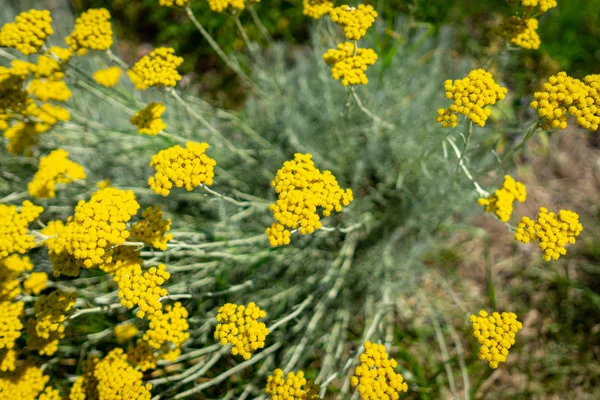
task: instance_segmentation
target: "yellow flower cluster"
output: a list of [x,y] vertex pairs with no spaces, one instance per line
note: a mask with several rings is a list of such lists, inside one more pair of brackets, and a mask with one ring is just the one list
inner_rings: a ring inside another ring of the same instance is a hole
[[446,80],[444,84],[447,99],[454,100],[454,104],[445,109],[438,109],[436,122],[440,123],[444,128],[451,127],[456,127],[458,123],[458,114],[462,114],[466,116],[475,124],[481,127],[485,125],[487,119],[491,113],[491,109],[486,105],[493,105],[498,101],[504,99],[508,90],[500,86],[496,83],[490,73],[482,69],[477,69],[470,72],[467,77],[454,81],[450,80]]
[[22,257],[16,254],[14,254],[6,258],[0,260],[0,301],[11,300],[17,296],[21,292],[19,276],[25,271],[29,271],[33,269],[33,266],[30,261],[29,257]]
[[512,16],[504,21],[501,27],[501,35],[511,42],[513,44],[525,49],[538,49],[541,43],[540,38],[537,32],[538,24],[538,20],[534,18],[530,18],[524,20],[517,16]]
[[368,83],[368,79],[365,73],[369,65],[373,65],[376,61],[378,57],[374,50],[367,48],[359,48],[355,50],[354,43],[346,42],[338,45],[337,49],[329,49],[323,56],[326,63],[332,67],[332,76],[335,80],[342,79],[342,86],[353,85],[364,85]]
[[42,104],[39,108],[34,102],[27,110],[27,115],[39,119],[35,124],[35,128],[36,132],[41,133],[48,131],[53,126],[60,121],[67,121],[70,119],[70,115],[69,111],[59,106],[47,103]]
[[599,75],[590,75],[585,77],[583,81],[570,77],[564,72],[560,72],[556,75],[551,76],[543,86],[543,90],[534,93],[534,100],[530,104],[531,108],[536,109],[542,122],[542,129],[558,128],[564,130],[567,126],[567,114],[571,114],[575,118],[578,125],[591,131],[596,131],[600,125],[600,82]]
[[47,287],[48,277],[47,273],[43,272],[33,272],[23,283],[23,288],[26,293],[30,294],[39,295],[39,293]]
[[17,400],[38,400],[38,397],[44,388],[50,377],[43,374],[42,370],[39,367],[30,365],[23,365],[13,373],[7,374],[0,374],[0,398],[3,400],[19,399]]
[[99,359],[97,355],[90,355],[83,361],[82,374],[73,384],[70,391],[68,399],[71,400],[75,400],[98,399],[98,391],[97,389],[98,381],[94,375],[94,371],[98,363]]
[[11,206],[0,204],[0,259],[4,258],[13,253],[25,254],[30,249],[35,248],[35,240],[33,235],[28,234],[28,225],[39,217],[38,216],[43,212],[43,207],[37,206],[27,200],[22,203],[20,209],[16,206]]
[[364,343],[365,352],[360,357],[360,364],[355,369],[354,375],[351,378],[351,384],[356,387],[361,399],[366,400],[391,399],[399,399],[399,392],[407,392],[408,386],[401,374],[394,371],[397,365],[396,360],[389,358],[384,345],[380,344],[375,344],[368,341]]
[[320,386],[311,381],[307,381],[304,375],[304,371],[299,371],[296,375],[294,372],[290,372],[285,376],[283,369],[276,369],[273,374],[268,377],[265,391],[271,400],[320,400],[318,394]]
[[62,400],[62,396],[61,396],[59,391],[58,390],[51,387],[46,387],[46,388],[43,393],[42,392],[38,398],[38,400]]
[[167,243],[173,238],[173,234],[167,233],[170,229],[171,225],[171,219],[167,218],[163,220],[163,213],[158,205],[155,207],[149,206],[142,214],[143,219],[135,223],[132,227],[130,232],[132,238],[141,241],[158,249],[163,250],[167,250]]
[[96,71],[93,75],[93,79],[99,84],[106,87],[114,87],[119,81],[120,77],[122,73],[121,68],[114,66],[108,68]]
[[142,110],[136,113],[131,117],[130,122],[138,127],[138,133],[149,135],[156,135],[167,127],[161,118],[162,114],[166,111],[166,107],[161,103],[153,102],[149,104]]
[[99,399],[126,399],[149,400],[151,396],[150,391],[152,384],[144,384],[142,380],[143,374],[132,367],[127,361],[127,356],[121,348],[115,348],[100,361],[96,364],[93,375],[97,380],[97,394]]
[[159,5],[164,6],[170,7],[177,6],[182,7],[187,5],[191,0],[159,0]]
[[22,12],[15,18],[15,22],[5,24],[0,31],[0,46],[15,48],[25,55],[35,54],[42,47],[47,37],[53,34],[52,23],[52,19],[49,10],[37,10],[33,9],[26,12]]
[[516,181],[508,175],[505,175],[503,184],[501,188],[497,190],[490,196],[486,198],[479,198],[478,202],[481,206],[485,207],[485,211],[489,213],[495,213],[498,218],[503,222],[507,222],[509,220],[513,210],[513,201],[526,202],[526,187],[521,183]]
[[276,221],[266,231],[271,246],[286,245],[290,243],[291,230],[299,229],[301,234],[309,234],[322,227],[317,207],[322,208],[322,215],[326,217],[331,215],[332,211],[341,212],[343,207],[349,205],[354,199],[351,189],[341,189],[334,175],[329,171],[322,172],[314,166],[311,155],[296,153],[293,160],[284,162],[271,183],[278,195],[278,199],[275,204],[271,204],[270,208]]
[[168,294],[167,290],[161,287],[164,282],[170,278],[170,274],[166,271],[166,267],[163,263],[157,267],[153,267],[142,274],[142,270],[140,264],[136,264],[129,267],[123,267],[119,272],[118,286],[119,290],[118,295],[121,300],[122,305],[130,309],[138,305],[140,309],[136,313],[137,318],[142,318],[147,315],[150,316],[157,316],[162,314],[160,299]]
[[330,0],[303,0],[303,14],[308,16],[314,19],[318,19],[325,15],[330,13],[334,6],[334,2]]
[[524,216],[518,224],[514,238],[517,241],[527,244],[531,242],[539,242],[538,245],[543,252],[542,258],[546,261],[556,260],[562,255],[566,255],[566,245],[575,243],[575,237],[579,236],[583,229],[582,225],[579,221],[579,215],[573,211],[565,210],[560,210],[557,217],[554,212],[548,212],[548,208],[540,207],[536,222],[525,216]]
[[60,290],[56,290],[47,295],[40,296],[34,306],[35,317],[35,331],[37,336],[43,339],[49,339],[58,340],[64,338],[64,324],[67,312],[75,305],[76,296],[76,292],[65,292]]
[[521,5],[526,8],[534,8],[539,6],[540,11],[543,13],[547,12],[550,9],[558,6],[557,0],[521,0]]
[[9,350],[13,348],[16,340],[20,337],[23,326],[20,318],[23,316],[24,302],[18,302],[14,303],[6,301],[0,302],[0,350],[9,349]]
[[150,321],[149,328],[144,334],[143,339],[152,347],[156,349],[161,349],[165,350],[165,345],[170,344],[178,349],[190,336],[188,331],[189,327],[187,319],[188,315],[188,311],[182,306],[180,302],[177,302],[173,305],[166,305],[164,313],[155,315],[149,317]]
[[133,192],[108,187],[108,188],[99,190],[92,195],[89,201],[80,200],[75,208],[75,213],[67,222],[66,226],[61,231],[54,245],[54,253],[60,253],[65,250],[71,255],[78,259],[82,260],[85,267],[89,268],[102,263],[107,248],[117,245],[122,245],[129,236],[126,224],[137,212],[140,207],[136,200]]
[[114,330],[114,334],[116,339],[118,343],[122,344],[128,341],[137,335],[139,332],[138,328],[134,324],[130,323],[126,323],[119,325],[115,326]]
[[232,11],[233,13],[237,13],[245,9],[246,5],[251,5],[260,1],[261,0],[207,0],[209,7],[212,11],[218,12],[222,12],[228,9]]
[[17,352],[13,349],[4,349],[0,351],[0,371],[5,372],[9,371],[13,371],[16,369],[17,357]]
[[65,40],[67,45],[80,56],[86,54],[88,49],[100,51],[109,50],[113,43],[112,30],[110,20],[111,16],[108,10],[103,7],[98,9],[90,9],[83,13],[76,19],[74,28],[72,32]]
[[205,154],[206,149],[210,146],[206,142],[201,143],[187,142],[185,149],[178,145],[160,151],[151,158],[150,166],[155,167],[156,173],[148,181],[150,188],[156,193],[163,196],[168,196],[173,185],[180,188],[185,186],[186,190],[191,191],[196,187],[202,185],[212,186],[216,161]]
[[39,143],[39,139],[38,135],[41,133],[36,130],[36,124],[29,122],[25,123],[25,122],[20,121],[4,131],[4,138],[8,141],[7,150],[12,153],[19,155],[27,152],[29,148]]
[[175,49],[162,47],[154,50],[148,55],[142,57],[139,61],[135,63],[131,69],[130,78],[133,74],[139,82],[135,87],[139,89],[159,86],[174,87],[181,78],[176,69],[183,63],[183,58],[175,55]]
[[28,192],[32,197],[41,198],[55,198],[56,184],[68,184],[76,180],[82,180],[86,178],[84,167],[68,159],[68,152],[62,149],[58,149],[53,151],[48,155],[41,158],[38,169],[32,180],[28,185]]
[[360,4],[357,8],[344,5],[334,8],[330,12],[330,17],[332,21],[344,28],[346,39],[355,41],[360,39],[365,36],[366,32],[372,25],[378,15],[377,13],[371,5]]
[[247,360],[251,358],[253,352],[264,347],[266,338],[270,331],[263,322],[259,322],[258,319],[266,317],[266,312],[258,307],[254,302],[250,302],[247,306],[228,303],[219,308],[216,318],[218,323],[214,333],[214,338],[220,342],[224,346],[230,342],[232,346],[231,355],[240,355]]
[[27,89],[28,93],[34,96],[38,99],[43,102],[51,100],[63,102],[67,101],[72,96],[72,92],[68,87],[65,82],[42,79],[34,79],[29,84]]
[[119,246],[107,252],[102,264],[99,265],[99,268],[106,273],[113,275],[113,280],[118,283],[121,273],[125,271],[123,268],[135,265],[141,265],[143,261],[140,256],[140,250],[130,246]]
[[159,358],[154,348],[151,347],[147,342],[142,339],[138,339],[134,346],[130,345],[127,350],[127,358],[130,364],[140,371],[144,372],[150,369],[155,369]]
[[502,313],[494,312],[490,316],[486,311],[480,310],[479,316],[471,315],[469,318],[472,324],[474,336],[481,345],[479,352],[479,359],[488,361],[490,367],[494,369],[498,367],[500,362],[505,362],[511,347],[515,342],[516,333],[522,328],[522,323],[518,321],[515,313],[504,312]]

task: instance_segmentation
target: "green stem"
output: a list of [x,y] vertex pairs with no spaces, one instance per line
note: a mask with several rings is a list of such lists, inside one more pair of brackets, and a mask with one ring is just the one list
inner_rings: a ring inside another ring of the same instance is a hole
[[458,175],[459,170],[461,166],[463,163],[465,155],[468,149],[468,145],[469,145],[473,130],[474,123],[470,120],[469,125],[468,132],[465,140],[464,143],[463,149],[459,158],[457,164],[454,175]]
[[541,125],[541,121],[538,119],[534,125],[529,129],[524,138],[523,141],[516,146],[510,151],[505,155],[501,161],[500,165],[504,164],[507,160],[513,156],[516,152],[522,149],[523,149],[526,144],[533,136],[533,135],[538,129]]

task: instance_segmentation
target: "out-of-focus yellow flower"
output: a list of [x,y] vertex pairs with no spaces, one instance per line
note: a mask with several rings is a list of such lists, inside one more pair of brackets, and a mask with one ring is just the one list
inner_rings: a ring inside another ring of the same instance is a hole
[[346,39],[355,41],[361,39],[374,22],[378,14],[371,5],[360,4],[358,7],[351,7],[347,5],[343,5],[339,7],[333,8],[330,12],[330,17],[332,21],[344,28]]
[[330,13],[334,6],[334,2],[330,0],[303,0],[303,14],[308,16],[314,19],[318,19],[325,15]]
[[113,43],[112,30],[110,20],[111,16],[108,10],[103,7],[98,9],[90,9],[80,15],[76,20],[73,31],[65,40],[67,45],[80,56],[86,54],[88,49],[100,51],[109,50]]
[[42,392],[38,398],[38,400],[62,400],[62,397],[57,389],[50,387],[46,387],[43,393]]
[[116,85],[119,81],[120,77],[122,73],[121,68],[114,66],[108,68],[96,71],[93,75],[93,79],[99,84],[106,87],[112,87]]
[[358,392],[362,400],[379,399],[399,399],[399,392],[406,392],[408,388],[407,384],[401,374],[394,371],[397,365],[396,360],[389,358],[383,344],[375,344],[368,341],[364,343],[365,352],[360,355],[360,364],[355,369],[354,375],[351,378],[351,385],[357,387]]
[[54,32],[51,26],[52,20],[49,10],[37,10],[33,9],[26,12],[22,12],[15,18],[15,22],[11,22],[4,25],[0,31],[0,46],[15,48],[25,55],[29,55],[38,52],[48,36],[52,35]]
[[219,12],[223,12],[228,10],[234,13],[238,13],[246,8],[244,7],[251,5],[260,1],[261,0],[207,0],[209,7],[212,11]]
[[504,99],[508,90],[500,86],[496,83],[490,73],[482,69],[477,69],[470,72],[467,77],[454,81],[450,80],[446,80],[444,84],[447,98],[454,101],[452,105],[445,109],[438,109],[436,122],[440,123],[444,128],[451,127],[456,127],[458,123],[458,114],[462,114],[466,116],[475,124],[481,127],[485,125],[486,121],[492,111],[487,105],[493,105],[498,101]]
[[13,349],[2,349],[0,352],[0,371],[5,372],[10,371],[14,371],[16,368],[17,356],[17,352]]
[[161,103],[153,102],[149,104],[142,110],[136,113],[131,117],[130,122],[138,127],[138,133],[149,135],[156,135],[167,127],[161,118],[162,114],[166,111],[166,107]]
[[334,175],[329,171],[321,171],[315,167],[310,154],[295,153],[294,160],[284,162],[271,183],[278,195],[278,200],[269,207],[276,222],[265,230],[271,246],[286,245],[290,243],[291,230],[299,230],[301,234],[309,234],[322,227],[317,207],[322,209],[322,215],[327,217],[334,211],[341,212],[343,207],[349,205],[354,199],[351,189],[341,189]]
[[24,302],[14,302],[4,301],[0,303],[0,350],[13,348],[17,339],[20,337],[23,326],[21,319],[24,314]]
[[72,94],[66,83],[60,80],[55,81],[44,79],[32,79],[28,86],[27,91],[41,101],[45,102],[51,100],[65,102],[71,98]]
[[473,328],[473,333],[475,337],[481,345],[479,352],[479,359],[488,361],[490,367],[494,369],[498,367],[500,362],[505,362],[511,347],[515,342],[516,333],[522,328],[522,323],[518,321],[515,313],[509,312],[505,312],[501,313],[495,312],[490,315],[485,311],[481,309],[479,316],[471,315],[469,318]]
[[163,196],[168,196],[173,186],[180,187],[185,187],[188,192],[201,185],[212,185],[216,161],[205,154],[209,146],[207,143],[186,142],[186,149],[178,145],[160,151],[151,158],[150,166],[155,167],[156,173],[148,181],[150,188],[156,193]]
[[114,334],[116,339],[119,344],[122,344],[128,341],[137,335],[139,332],[138,328],[134,324],[130,323],[126,323],[119,325],[115,326],[114,330]]
[[127,360],[137,369],[143,372],[147,371],[147,370],[156,368],[156,363],[158,360],[158,355],[156,350],[149,345],[146,341],[142,339],[138,339],[134,346],[130,345],[127,351]]
[[192,1],[190,0],[159,0],[159,5],[163,6],[172,7],[174,6],[183,7],[190,3]]
[[232,355],[241,355],[244,359],[248,360],[256,350],[264,348],[266,338],[270,331],[263,322],[259,322],[258,320],[266,317],[266,312],[258,307],[254,302],[250,302],[247,306],[228,303],[219,308],[216,319],[218,323],[215,329],[214,336],[223,346],[229,343],[233,346],[231,352]]
[[22,203],[21,207],[0,204],[0,259],[4,258],[13,253],[25,254],[30,249],[35,247],[35,239],[33,235],[28,234],[28,225],[35,220],[44,211],[43,207],[37,206],[27,200]]
[[336,80],[341,79],[342,86],[353,85],[364,85],[368,83],[368,79],[365,73],[367,67],[374,64],[378,57],[374,50],[367,48],[358,48],[355,52],[355,47],[353,43],[348,42],[338,45],[338,49],[329,49],[323,56],[326,63],[332,67],[332,77]]
[[43,374],[42,370],[39,367],[26,364],[9,374],[0,374],[0,394],[6,394],[3,399],[34,400],[38,400],[38,397],[44,388],[50,377]]
[[[175,49],[162,47],[154,50],[148,55],[144,56],[137,62],[133,66],[128,74],[132,80],[135,79],[136,88],[141,90],[151,87],[174,87],[181,78],[181,75],[177,72],[177,68],[183,63],[183,58],[175,55]],[[136,78],[131,78],[133,74]]]
[[43,272],[33,272],[23,283],[23,288],[26,293],[30,294],[39,295],[39,293],[47,287],[48,277],[47,273]]
[[0,260],[0,301],[11,300],[21,293],[19,276],[25,271],[29,271],[34,269],[29,257],[22,257],[16,254],[9,255],[10,256]]
[[521,0],[521,5],[526,8],[534,8],[539,6],[541,13],[545,13],[546,12],[550,9],[558,6],[558,4],[557,0]]
[[538,49],[541,43],[540,37],[537,32],[538,24],[538,20],[534,18],[530,18],[524,20],[517,16],[512,16],[505,20],[500,28],[502,36],[508,40],[513,44],[526,49]]
[[32,180],[28,185],[28,192],[32,197],[41,198],[55,198],[56,184],[68,184],[76,180],[82,180],[86,178],[84,167],[68,159],[68,152],[62,149],[58,149],[53,151],[48,155],[41,158],[38,169]]
[[553,212],[549,212],[545,207],[540,207],[536,222],[525,216],[524,216],[518,224],[514,238],[517,241],[527,244],[531,242],[539,242],[538,245],[543,252],[542,257],[544,261],[556,260],[562,255],[566,255],[567,251],[565,247],[568,244],[574,244],[576,240],[574,239],[582,233],[583,227],[579,220],[579,215],[573,211],[565,210],[560,210],[558,216]]

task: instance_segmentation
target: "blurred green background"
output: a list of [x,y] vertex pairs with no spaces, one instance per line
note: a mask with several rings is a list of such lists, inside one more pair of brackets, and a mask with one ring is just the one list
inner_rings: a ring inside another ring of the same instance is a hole
[[[73,12],[78,13],[92,7],[106,7],[111,11],[117,30],[117,37],[134,44],[149,43],[156,45],[166,44],[175,48],[186,59],[183,71],[201,73],[217,69],[224,70],[215,55],[181,10],[158,6],[158,0],[72,0]],[[537,72],[541,69],[551,73],[558,69],[567,71],[574,76],[600,72],[600,0],[576,1],[564,1],[541,17],[539,32],[543,42],[540,51],[520,51],[526,69]],[[479,57],[490,40],[490,29],[501,16],[512,15],[516,10],[504,0],[457,0],[453,1],[437,0],[382,0],[364,2],[373,4],[382,16],[389,28],[393,28],[395,18],[400,15],[409,15],[413,21],[429,23],[432,30],[438,30],[443,24],[456,27],[456,48],[461,54]],[[313,21],[302,15],[302,0],[264,0],[254,6],[262,21],[273,37],[290,43],[303,44],[308,40],[308,29]],[[192,4],[199,21],[209,30],[223,48],[229,50],[243,46],[232,17],[210,11],[205,0],[194,0]],[[247,12],[241,17],[252,38],[260,41],[261,37]]]

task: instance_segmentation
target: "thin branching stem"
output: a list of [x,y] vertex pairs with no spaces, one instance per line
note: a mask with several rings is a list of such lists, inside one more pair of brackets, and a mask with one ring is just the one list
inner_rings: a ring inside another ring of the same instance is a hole
[[379,124],[391,129],[392,129],[396,126],[383,120],[379,117],[366,108],[355,90],[354,86],[351,86],[349,90],[356,103],[361,111],[374,121]]

